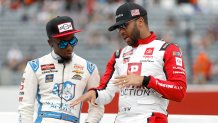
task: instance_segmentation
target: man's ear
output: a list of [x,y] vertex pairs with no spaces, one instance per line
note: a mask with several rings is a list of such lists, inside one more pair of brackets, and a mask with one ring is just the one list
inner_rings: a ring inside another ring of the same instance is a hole
[[51,46],[49,47],[53,47],[53,43],[51,39],[49,39],[47,40],[49,45]]

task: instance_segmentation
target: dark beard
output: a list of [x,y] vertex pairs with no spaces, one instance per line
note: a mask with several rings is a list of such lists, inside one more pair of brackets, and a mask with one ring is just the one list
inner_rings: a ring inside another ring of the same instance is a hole
[[140,32],[138,28],[137,27],[136,23],[135,23],[132,33],[131,37],[130,37],[132,41],[133,42],[129,45],[132,46],[137,46],[138,44],[138,39],[140,39]]
[[59,63],[67,63],[71,62],[72,58],[73,57],[69,58],[65,58],[61,57],[61,60],[60,58]]

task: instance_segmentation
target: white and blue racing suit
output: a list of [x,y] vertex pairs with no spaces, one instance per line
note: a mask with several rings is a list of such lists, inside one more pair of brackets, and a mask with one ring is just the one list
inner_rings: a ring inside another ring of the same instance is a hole
[[[35,60],[28,62],[24,72],[20,88],[19,97],[19,106],[18,110],[20,123],[79,123],[82,104],[78,105],[74,107],[70,107],[69,104],[74,100],[81,96],[85,91],[91,88],[98,86],[100,79],[99,73],[96,65],[91,63],[73,53],[72,61],[68,63],[62,63],[58,62],[59,56],[53,52],[52,52],[47,55]],[[86,122],[95,123],[99,122],[103,115],[104,111],[104,106],[98,106],[96,107],[89,104],[88,115]],[[38,102],[38,106],[34,108],[35,102]],[[34,112],[37,112],[37,115],[34,119]]]

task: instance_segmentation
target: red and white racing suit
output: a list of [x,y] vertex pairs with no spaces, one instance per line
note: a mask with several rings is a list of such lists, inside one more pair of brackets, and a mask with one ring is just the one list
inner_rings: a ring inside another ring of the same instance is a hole
[[[38,59],[28,62],[24,72],[20,88],[19,99],[20,104],[18,109],[20,117],[20,123],[79,123],[80,113],[82,104],[76,106],[72,108],[69,105],[71,102],[79,97],[87,90],[94,87],[98,86],[100,79],[98,71],[97,66],[74,54],[71,63],[60,63],[61,61],[60,59],[58,63],[59,56],[53,52]],[[104,111],[104,107],[102,106],[96,107],[89,105],[88,118],[87,116],[86,122],[93,123],[99,122],[103,115]],[[33,109],[37,98],[38,106],[38,111]],[[36,118],[33,117],[34,112],[38,112]]]
[[[182,100],[186,92],[186,76],[185,72],[184,63],[182,59],[182,53],[179,47],[174,44],[171,44],[161,40],[157,40],[155,34],[151,31],[151,35],[145,39],[139,40],[138,39],[139,45],[136,47],[127,46],[120,50],[114,53],[107,65],[106,71],[103,77],[100,85],[97,89],[97,95],[96,104],[103,105],[108,103],[112,100],[114,96],[117,91],[119,92],[119,111],[115,121],[115,123],[167,123],[167,109],[169,100],[180,101]],[[144,76],[149,76],[150,78],[146,85],[138,86],[132,86],[125,88],[120,89],[119,87],[114,86],[113,82],[114,78],[118,76],[127,74],[127,70],[139,75]]]

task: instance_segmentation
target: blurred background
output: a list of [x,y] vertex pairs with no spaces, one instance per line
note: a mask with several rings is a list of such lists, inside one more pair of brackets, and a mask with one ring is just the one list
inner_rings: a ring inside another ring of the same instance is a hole
[[[112,32],[107,31],[108,27],[114,23],[115,21],[114,15],[116,10],[122,3],[130,1],[135,2],[143,6],[148,12],[149,26],[151,31],[153,31],[157,34],[159,38],[167,41],[176,43],[182,48],[187,73],[188,91],[190,93],[196,90],[199,92],[204,92],[213,91],[213,101],[218,99],[217,95],[218,87],[218,33],[218,0],[0,0],[0,83],[1,99],[6,99],[9,101],[2,101],[6,104],[16,102],[16,104],[9,108],[0,107],[0,111],[16,111],[17,101],[16,93],[17,95],[22,76],[23,71],[26,65],[27,61],[37,58],[49,53],[51,50],[47,42],[47,37],[45,29],[46,22],[52,18],[61,15],[71,16],[74,20],[75,27],[82,30],[82,32],[75,35],[79,38],[79,42],[75,49],[75,53],[98,65],[101,76],[104,72],[106,64],[114,51],[126,45],[119,36],[116,31]],[[201,98],[199,103],[204,103],[205,99]],[[187,98],[194,99],[187,94]],[[218,115],[218,110],[213,113]],[[14,96],[4,96],[8,94]],[[204,97],[209,97],[212,95],[207,95]],[[179,114],[183,112],[175,112]],[[218,104],[211,104],[211,106]],[[189,104],[189,99],[187,103]]]

